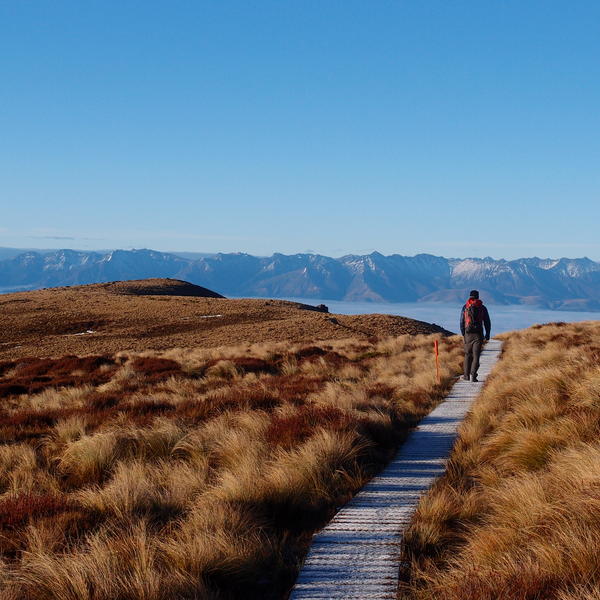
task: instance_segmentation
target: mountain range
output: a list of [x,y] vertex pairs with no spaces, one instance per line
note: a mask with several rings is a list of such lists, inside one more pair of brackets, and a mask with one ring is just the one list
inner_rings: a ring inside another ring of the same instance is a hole
[[336,300],[386,302],[461,302],[472,288],[480,289],[483,300],[491,304],[527,304],[559,310],[600,310],[600,263],[584,258],[495,260],[489,257],[458,259],[421,254],[411,257],[396,255],[385,256],[377,252],[366,255],[351,255],[335,258],[314,254],[285,255],[277,253],[269,257],[259,257],[241,253],[205,255],[181,255],[141,249],[99,252],[66,250],[38,252],[28,251],[0,260],[0,292],[5,292],[143,278],[176,278],[209,288],[227,296],[331,299]]

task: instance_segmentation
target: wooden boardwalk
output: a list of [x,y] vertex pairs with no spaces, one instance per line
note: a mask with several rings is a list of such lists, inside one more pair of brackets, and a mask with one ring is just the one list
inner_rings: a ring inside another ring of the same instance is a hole
[[372,480],[347,504],[339,511],[330,523],[313,538],[312,545],[289,600],[322,599],[396,599],[402,531],[409,523],[420,497],[444,471],[445,464],[455,440],[458,427],[498,358],[501,350],[501,342],[494,339],[484,346],[479,374],[480,384],[458,380],[445,401],[424,419],[401,447],[396,457],[380,475]]

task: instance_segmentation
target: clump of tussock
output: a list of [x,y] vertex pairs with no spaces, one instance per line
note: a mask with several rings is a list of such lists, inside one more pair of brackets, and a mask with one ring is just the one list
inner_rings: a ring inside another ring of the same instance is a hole
[[600,548],[600,446],[597,437],[600,430],[600,323],[552,324],[506,335],[502,360],[463,425],[446,473],[422,500],[405,538],[403,580],[398,597],[413,600],[432,598],[443,600],[509,598],[519,600],[549,599],[576,600],[595,597],[600,586],[597,558]]
[[[126,352],[87,364],[70,358],[57,364],[74,369],[68,375],[82,379],[80,385],[9,396],[0,419],[0,505],[8,516],[0,521],[0,600],[90,599],[137,598],[160,600],[175,598],[282,598],[292,585],[312,531],[322,526],[393,454],[408,430],[442,398],[460,369],[461,351],[459,338],[403,336],[394,340],[340,340],[303,344],[279,343],[135,353]],[[434,338],[442,347],[442,380],[437,384],[432,351]],[[0,379],[17,375],[16,364],[0,366]]]

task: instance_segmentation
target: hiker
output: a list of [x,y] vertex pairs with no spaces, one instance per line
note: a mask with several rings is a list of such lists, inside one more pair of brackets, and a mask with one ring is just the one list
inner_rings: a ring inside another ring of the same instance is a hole
[[[465,349],[464,370],[463,380],[478,382],[477,376],[480,360],[480,355],[483,344],[484,336],[486,341],[490,340],[491,323],[488,311],[479,298],[479,294],[478,290],[471,290],[469,298],[461,310],[460,327],[461,333],[464,338]],[[485,327],[485,337],[484,334],[484,325]]]

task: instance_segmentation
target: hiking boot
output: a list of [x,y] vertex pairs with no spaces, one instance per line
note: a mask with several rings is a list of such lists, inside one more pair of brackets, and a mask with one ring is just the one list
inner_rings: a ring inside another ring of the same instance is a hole
[[472,376],[471,379],[472,382],[477,382],[479,381],[477,377],[478,376]]
[[470,377],[467,375],[463,375],[463,380],[468,381],[470,380]]

